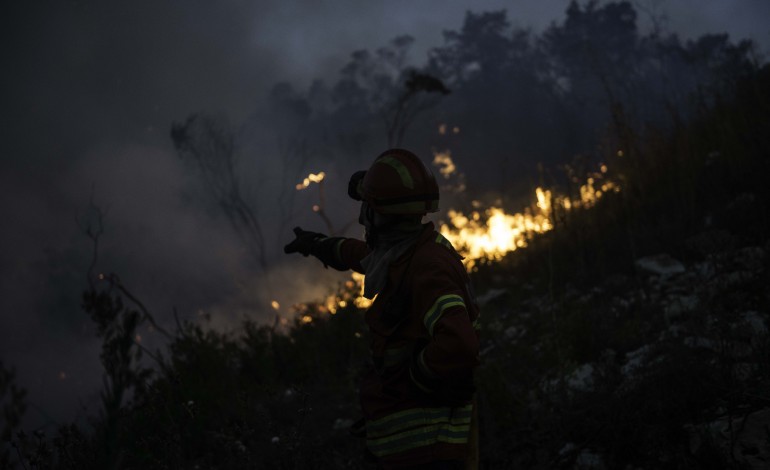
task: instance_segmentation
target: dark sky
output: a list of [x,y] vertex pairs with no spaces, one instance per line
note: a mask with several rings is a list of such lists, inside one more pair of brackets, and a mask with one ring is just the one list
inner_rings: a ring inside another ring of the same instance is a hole
[[[221,326],[235,325],[234,320],[265,300],[250,287],[254,281],[232,234],[222,223],[190,207],[184,196],[190,180],[174,154],[168,133],[171,124],[200,109],[221,114],[237,125],[261,107],[272,83],[286,80],[303,89],[316,77],[332,79],[354,49],[380,47],[397,35],[410,34],[416,38],[413,60],[423,62],[427,50],[442,43],[442,30],[460,28],[465,11],[507,9],[511,23],[539,30],[562,17],[568,0],[471,1],[429,0],[293,0],[271,1],[136,0],[132,1],[62,0],[46,2],[14,2],[4,6],[2,18],[2,54],[3,73],[0,154],[0,215],[4,221],[0,237],[0,361],[18,368],[21,385],[29,389],[34,409],[29,412],[28,425],[73,419],[80,403],[92,401],[100,381],[98,358],[99,344],[86,317],[79,309],[79,293],[84,287],[90,247],[75,221],[84,219],[90,194],[108,211],[98,268],[117,272],[157,313],[162,322],[170,321],[171,306],[177,306],[187,319],[205,308]],[[665,16],[665,26],[685,37],[726,30],[735,38],[753,38],[764,52],[770,51],[770,2],[747,0],[652,0],[633,2],[654,16]],[[297,277],[294,263],[276,267],[278,281],[293,278],[292,290],[305,299],[320,295],[326,287],[311,274]],[[288,294],[279,300],[286,304],[298,299]],[[640,22],[649,26],[649,17],[642,13]]]

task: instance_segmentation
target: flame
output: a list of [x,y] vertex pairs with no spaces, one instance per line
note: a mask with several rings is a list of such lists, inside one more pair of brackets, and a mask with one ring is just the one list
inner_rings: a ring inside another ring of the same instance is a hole
[[301,190],[306,188],[312,183],[320,183],[326,177],[325,172],[322,171],[316,174],[311,173],[300,183],[296,184],[296,190]]
[[[459,211],[450,209],[447,214],[448,221],[440,224],[440,232],[464,258],[463,263],[468,271],[473,270],[479,260],[500,260],[508,253],[527,246],[534,237],[554,229],[555,213],[562,213],[580,208],[590,208],[607,193],[620,192],[621,187],[609,178],[607,164],[601,164],[598,171],[590,174],[579,188],[579,197],[575,199],[555,193],[549,189],[537,187],[531,204],[520,212],[509,214],[501,207],[493,206],[485,207],[481,201],[471,200],[472,211],[467,215]],[[293,305],[303,324],[312,323],[314,317],[310,315],[312,305],[321,313],[337,314],[338,310],[352,305],[359,309],[368,309],[374,301],[364,297],[364,275],[354,272],[349,279],[342,284],[335,294],[329,295],[321,303]],[[434,152],[433,164],[440,167],[439,171],[447,179],[454,175],[462,178],[453,161],[449,149],[442,152]],[[325,173],[311,174],[296,186],[298,190],[306,188],[313,182],[319,183],[325,178]],[[439,126],[439,133],[447,132],[446,124]],[[270,303],[276,311],[280,306],[276,300]],[[573,183],[580,183],[579,178],[572,176]],[[314,205],[312,210],[319,211],[321,206]],[[459,133],[459,128],[454,127],[452,132]],[[462,190],[464,183],[457,187]]]
[[365,309],[370,307],[374,300],[375,299],[368,299],[364,297],[364,280],[365,276],[359,273],[353,272],[351,276],[354,282],[359,288],[358,296],[354,298],[353,302],[356,307],[360,309]]
[[[448,128],[447,124],[443,123],[439,124],[438,131],[439,135],[445,135],[447,132]],[[451,130],[453,134],[457,134],[460,132],[460,128],[457,126],[453,126]]]
[[272,301],[271,302],[271,306],[274,310],[278,310],[280,309],[280,305],[278,301],[274,300]]
[[440,166],[439,171],[445,178],[449,178],[456,171],[456,167],[451,157],[451,152],[448,150],[441,152],[434,152],[433,165]]
[[368,309],[374,301],[363,297],[364,287],[364,275],[359,273],[353,272],[350,279],[343,284],[344,288],[335,294],[327,296],[322,305],[319,305],[319,310],[332,314],[336,314],[338,310],[352,304],[359,309]]
[[573,200],[566,196],[557,196],[550,190],[539,187],[535,190],[534,203],[521,212],[510,214],[500,207],[492,206],[482,210],[479,201],[471,202],[474,210],[468,215],[455,210],[448,210],[448,222],[440,224],[440,233],[447,238],[464,258],[465,269],[472,271],[479,259],[492,260],[499,260],[508,253],[527,246],[530,240],[535,236],[554,229],[554,206],[565,212],[578,208],[590,208],[604,195],[611,192],[619,192],[622,188],[616,183],[604,177],[608,170],[606,165],[602,165],[599,173],[592,174],[579,189],[579,199]]

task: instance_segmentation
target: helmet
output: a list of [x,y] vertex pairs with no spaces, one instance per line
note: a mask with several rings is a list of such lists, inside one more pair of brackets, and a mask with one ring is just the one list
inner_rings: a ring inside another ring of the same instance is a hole
[[348,189],[348,193],[353,199],[366,201],[374,211],[381,214],[398,215],[417,215],[438,211],[439,191],[436,179],[428,167],[412,152],[402,149],[390,149],[378,156],[368,171],[358,171],[351,178]]

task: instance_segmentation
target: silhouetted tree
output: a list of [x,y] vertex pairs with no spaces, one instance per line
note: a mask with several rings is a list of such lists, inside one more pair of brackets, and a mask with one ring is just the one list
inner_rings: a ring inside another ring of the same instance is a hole
[[264,232],[253,206],[245,200],[241,192],[237,169],[237,158],[234,137],[226,123],[219,119],[203,114],[191,114],[184,123],[173,123],[171,130],[171,137],[180,158],[194,168],[204,183],[209,195],[223,212],[234,229],[244,240],[247,247],[263,270],[267,269],[267,262]]

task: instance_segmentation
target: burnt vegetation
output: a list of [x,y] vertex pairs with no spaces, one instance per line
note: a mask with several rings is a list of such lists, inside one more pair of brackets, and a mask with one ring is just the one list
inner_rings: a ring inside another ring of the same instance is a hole
[[[469,13],[461,30],[445,32],[445,44],[433,50],[423,67],[409,66],[406,57],[412,39],[401,37],[377,52],[357,51],[332,87],[318,81],[303,93],[281,83],[272,93],[280,117],[305,130],[301,141],[283,147],[300,161],[335,158],[351,166],[385,144],[381,136],[411,147],[450,146],[467,175],[469,190],[513,204],[539,180],[569,193],[569,182],[592,162],[606,162],[623,188],[589,209],[573,211],[557,220],[556,227],[500,261],[480,264],[473,280],[482,306],[482,364],[478,376],[482,468],[760,468],[770,460],[770,189],[770,68],[754,59],[750,42],[732,43],[726,35],[711,35],[687,42],[658,30],[642,36],[637,29],[637,13],[629,2],[570,4],[565,21],[537,34],[510,26],[505,12]],[[84,291],[81,305],[99,328],[105,377],[100,411],[87,426],[69,425],[44,433],[19,430],[26,399],[11,370],[0,365],[2,468],[201,468],[363,468],[362,444],[347,434],[357,416],[357,377],[368,357],[362,312],[350,302],[330,316],[321,304],[307,304],[289,325],[245,322],[237,333],[222,333],[201,322],[178,322],[164,349],[151,351],[135,340],[139,327],[155,320],[116,276],[107,276]],[[232,135],[211,119],[198,116],[172,128],[179,154],[208,172],[215,202],[225,208],[234,226],[257,241],[254,256],[262,264],[264,247],[257,213],[241,196],[233,163]],[[460,134],[435,135],[438,122],[460,127]]]

